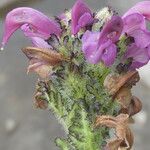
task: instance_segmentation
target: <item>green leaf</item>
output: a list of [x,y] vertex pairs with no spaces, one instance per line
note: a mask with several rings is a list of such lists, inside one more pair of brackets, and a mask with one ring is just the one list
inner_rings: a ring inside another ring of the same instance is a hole
[[62,149],[60,150],[72,150],[68,148],[68,144],[65,140],[58,138],[55,140],[56,145]]

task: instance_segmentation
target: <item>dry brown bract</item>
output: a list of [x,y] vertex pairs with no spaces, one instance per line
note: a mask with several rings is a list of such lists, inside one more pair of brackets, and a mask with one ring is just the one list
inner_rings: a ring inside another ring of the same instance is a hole
[[128,116],[132,116],[136,114],[141,111],[142,107],[142,103],[141,102],[137,97],[133,96],[132,97],[131,102],[129,106],[130,107],[125,108],[121,108],[120,113],[125,113],[130,115]]
[[125,89],[125,87],[130,88],[138,82],[140,78],[139,75],[137,71],[130,71],[125,74],[109,74],[106,78],[104,82],[104,85],[105,87],[108,91],[110,95],[115,96],[116,96],[116,95],[119,91],[120,89],[124,87]]
[[107,150],[130,150],[132,147],[134,138],[132,133],[130,129],[128,124],[129,120],[129,115],[127,114],[121,114],[116,117],[111,116],[107,116],[103,115],[104,116],[99,116],[97,117],[95,126],[97,127],[100,126],[105,126],[111,128],[115,128],[116,134],[116,138],[109,141],[108,142],[105,148]]
[[104,86],[107,90],[109,94],[114,98],[112,99],[117,99],[117,100],[121,105],[124,108],[128,108],[130,104],[132,99],[132,95],[131,90],[132,86],[136,84],[139,80],[139,75],[137,71],[130,71],[125,74],[109,74],[106,78],[104,82]]
[[39,73],[39,76],[43,78],[47,78],[50,74],[51,70],[52,72],[52,67],[59,64],[60,62],[64,60],[63,56],[57,52],[53,50],[49,49],[45,49],[33,47],[25,47],[27,48],[23,48],[22,50],[29,59],[29,65],[27,73],[28,72],[33,71],[37,73],[38,75]]

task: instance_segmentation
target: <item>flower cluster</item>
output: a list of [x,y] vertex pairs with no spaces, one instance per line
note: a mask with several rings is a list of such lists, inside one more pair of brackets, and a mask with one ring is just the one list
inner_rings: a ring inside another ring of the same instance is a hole
[[[109,67],[115,64],[117,65],[128,66],[128,70],[134,70],[141,67],[149,62],[150,56],[150,32],[146,26],[146,21],[150,19],[150,12],[148,8],[150,7],[150,1],[141,2],[136,5],[128,11],[121,17],[113,13],[108,9],[107,13],[109,14],[103,23],[103,18],[96,13],[93,13],[87,5],[81,0],[77,0],[75,4],[71,10],[64,13],[53,19],[49,18],[42,13],[34,9],[25,7],[17,8],[13,10],[7,14],[4,27],[5,27],[4,32],[1,50],[5,46],[11,36],[17,29],[21,29],[25,35],[32,41],[34,47],[53,50],[59,51],[60,47],[60,42],[65,35],[67,35],[75,40],[77,37],[81,43],[81,47],[79,47],[84,55],[87,61],[92,64],[97,64],[101,62]],[[121,57],[117,57],[120,50],[118,44],[124,36],[128,39],[132,39],[127,44]],[[96,24],[103,25],[100,27],[95,28]],[[37,59],[37,53],[31,56]],[[35,65],[35,61],[30,64]]]

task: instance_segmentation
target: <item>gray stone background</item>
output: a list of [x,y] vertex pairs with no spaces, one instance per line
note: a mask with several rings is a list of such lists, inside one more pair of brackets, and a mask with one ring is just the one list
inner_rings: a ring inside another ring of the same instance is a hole
[[[31,44],[23,35],[20,31],[18,31],[10,40],[4,51],[0,53],[0,150],[57,150],[54,143],[54,139],[58,136],[63,136],[64,134],[63,130],[59,124],[58,125],[54,117],[51,113],[47,111],[37,110],[33,107],[33,97],[34,87],[37,77],[35,74],[26,75],[27,60],[21,52],[20,49],[21,48]],[[132,125],[135,135],[135,145],[133,149],[138,150],[150,150],[150,132],[149,128],[150,124],[150,102],[149,104],[150,91],[149,93],[150,87],[149,81],[150,68],[149,70],[150,64],[140,70],[141,78],[140,82],[133,90],[136,96],[138,96],[143,102],[143,111],[137,115],[135,119],[137,124]],[[0,37],[2,37],[2,29],[3,18],[10,9],[20,6],[27,6],[32,7],[41,11],[48,15],[52,14],[56,15],[62,12],[66,8],[70,8],[76,0],[21,0],[17,1],[13,0],[0,0]],[[138,2],[138,0],[87,0],[88,4],[95,10],[102,8],[104,6],[109,5],[113,7],[122,14],[124,12],[129,8]]]

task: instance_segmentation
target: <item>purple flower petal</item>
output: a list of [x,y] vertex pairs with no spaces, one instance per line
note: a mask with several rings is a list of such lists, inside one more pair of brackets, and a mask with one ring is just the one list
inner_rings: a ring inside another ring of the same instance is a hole
[[116,42],[119,38],[122,32],[123,28],[123,22],[121,18],[122,17],[117,16],[113,16],[104,26],[101,32],[101,35],[99,40],[99,44],[100,44],[108,40],[109,38],[112,42]]
[[51,47],[44,39],[37,37],[31,37],[32,42],[33,46],[40,48],[51,49],[52,49],[52,45]]
[[129,47],[128,48],[128,49],[123,58],[123,61],[125,61],[129,58],[132,58],[133,59],[130,69],[135,70],[133,69],[139,68],[143,66],[148,63],[148,62],[150,58],[148,54],[148,52],[147,48],[140,48],[135,45],[137,44],[133,44]]
[[145,30],[146,29],[146,25],[144,16],[140,14],[136,13],[129,15],[123,18],[124,26],[124,30],[123,31],[124,33],[128,33],[129,35],[133,33],[132,32],[138,29],[144,29]]
[[[88,7],[82,0],[77,0],[77,1],[73,7],[72,10],[71,14],[72,22],[71,26],[72,34],[75,34],[73,35],[77,34],[77,33],[80,29],[81,28],[92,23],[94,19],[93,19],[91,10]],[[89,18],[86,18],[87,17]]]
[[[94,52],[93,51],[92,56],[91,54],[89,58],[88,58],[90,63],[95,64],[100,63],[98,62],[102,61],[105,63],[106,62],[107,64],[107,60],[105,58],[107,57],[104,56],[105,52],[109,49],[107,49],[112,43],[113,42],[109,40],[103,44],[100,45],[98,49]],[[110,61],[109,59],[108,61]],[[105,65],[107,65],[106,63]],[[104,61],[103,60],[104,58]]]
[[142,3],[139,3],[132,8],[123,16],[124,26],[124,30],[123,32],[128,34],[128,35],[133,37],[135,41],[136,46],[140,48],[145,48],[150,45],[150,33],[146,28],[145,17],[147,17],[147,14],[146,16],[144,12],[143,14],[143,8],[139,8],[141,7],[145,7],[146,10],[146,5],[145,5],[146,3],[150,5],[150,3],[141,2]]
[[86,31],[82,39],[82,50],[88,62],[95,64],[100,63],[98,62],[103,61],[106,66],[109,66],[113,64],[116,56],[117,50],[117,49],[114,43],[118,40],[122,32],[123,26],[123,22],[121,18],[117,16],[114,16],[108,21],[104,27],[101,32],[94,32]]
[[57,23],[40,12],[34,9],[25,7],[21,7],[13,10],[7,14],[5,22],[5,29],[2,42],[3,47],[7,42],[10,37],[16,30],[22,26],[22,25],[27,24],[29,25],[33,33],[33,34],[37,34],[37,36],[48,38],[50,34],[53,34],[60,35],[61,31],[61,30],[58,24]]
[[90,62],[92,62],[93,58],[92,58],[94,54],[94,52],[95,54],[98,48],[98,41],[100,34],[99,32],[94,32],[86,31],[82,38],[82,50],[85,55],[86,59]]
[[26,24],[22,26],[21,29],[24,33],[24,35],[30,39],[31,39],[33,46],[41,48],[47,48],[45,49],[51,48],[53,47],[49,45],[43,38],[37,37],[37,34],[33,34],[31,29],[30,28],[28,24]]
[[150,32],[149,32],[145,30],[139,29],[140,30],[136,30],[131,33],[130,36],[134,37],[135,42],[137,46],[137,47],[144,48],[148,46],[149,44],[150,46]]
[[116,56],[116,47],[113,43],[112,45],[112,41],[110,40],[106,42],[99,46],[98,44],[100,33],[98,32],[94,32],[86,31],[84,35],[83,34],[82,43],[82,50],[88,62],[93,63],[91,64],[96,64],[100,62],[102,59],[105,64],[106,65],[108,66],[113,63]]
[[144,2],[140,2],[138,3],[130,9],[128,9],[130,10],[126,12],[123,17],[125,17],[131,14],[136,13],[142,14],[144,16],[149,20],[150,20],[150,8],[149,10],[150,6],[150,1],[142,1]]
[[116,56],[117,52],[117,48],[115,44],[112,44],[106,48],[103,53],[102,58],[103,61],[106,66],[110,66],[114,63]]
[[148,54],[150,59],[150,44],[147,48]]
[[93,18],[92,18],[90,13],[84,13],[80,18],[78,22],[79,27],[85,27],[87,25],[92,23],[93,22]]

